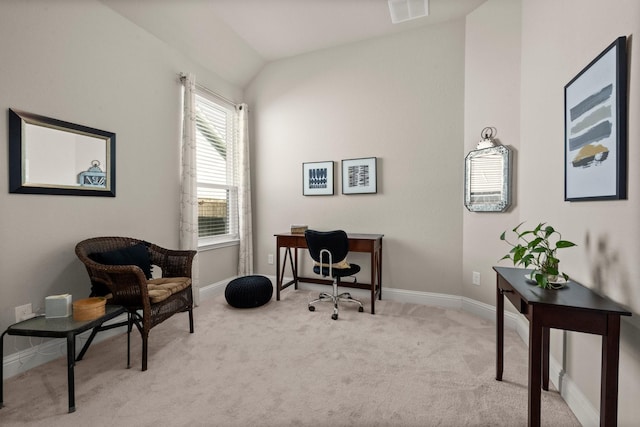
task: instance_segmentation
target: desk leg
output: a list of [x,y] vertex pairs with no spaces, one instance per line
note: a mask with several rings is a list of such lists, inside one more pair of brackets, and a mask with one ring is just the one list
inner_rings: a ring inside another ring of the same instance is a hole
[[550,340],[550,328],[544,327],[542,329],[542,379],[542,389],[548,392],[549,388],[549,362]]
[[[4,407],[3,402],[3,380],[4,382],[3,373],[3,368],[2,357],[0,357],[0,408]],[[4,337],[6,333],[6,332],[7,331],[3,332],[0,338],[0,356],[4,355],[3,354],[3,345]]]
[[[298,277],[297,273],[298,269],[298,248],[294,248],[294,257],[295,261],[293,262],[292,263],[292,270],[294,277],[295,282],[294,283],[294,289],[298,291]],[[289,256],[291,260],[291,253]]]
[[498,285],[496,283],[496,380],[502,381],[503,369],[503,356],[504,334],[504,296]]
[[295,252],[295,264],[290,251],[293,249],[291,247],[287,247],[285,251],[284,262],[282,268],[281,277],[284,277],[284,272],[286,267],[287,259],[287,255],[291,266],[294,283],[294,289],[298,289],[297,260],[297,249],[294,248]]
[[531,313],[529,331],[529,367],[528,390],[528,416],[529,414],[528,426],[533,427],[540,426],[541,418],[540,419],[541,403],[542,356],[543,340],[543,328],[537,315],[535,306],[531,306]]
[[75,401],[74,378],[75,352],[75,336],[72,332],[67,335],[67,352],[68,374],[68,393],[69,409],[69,413],[75,412]]
[[284,274],[286,269],[287,261],[291,264],[291,266],[293,277],[294,288],[298,290],[298,276],[297,272],[298,264],[298,253],[296,248],[292,248],[295,250],[295,262],[291,253],[292,247],[285,247],[284,258],[281,266],[280,261],[280,246],[277,249],[277,272],[276,295],[276,300],[280,301],[280,295],[282,288],[288,286],[292,283],[291,281],[284,285],[283,286],[284,279]]
[[618,387],[619,353],[620,319],[619,315],[609,315],[607,318],[607,331],[606,335],[602,337],[601,384],[600,421],[600,426],[617,426],[617,420]]
[[375,289],[379,286],[379,282],[376,281],[377,277],[377,270],[378,268],[375,250],[371,252],[370,257],[371,275],[370,280],[371,288],[370,292],[371,306],[371,314],[375,314],[375,306],[376,294],[377,290]]
[[380,244],[378,252],[377,268],[378,280],[379,291],[378,298],[380,301],[382,298],[382,241],[380,241]]
[[276,300],[279,301],[280,299],[280,295],[283,279],[283,274],[281,274],[280,267],[280,247],[281,246],[277,245],[276,252],[276,272],[277,276],[276,281]]

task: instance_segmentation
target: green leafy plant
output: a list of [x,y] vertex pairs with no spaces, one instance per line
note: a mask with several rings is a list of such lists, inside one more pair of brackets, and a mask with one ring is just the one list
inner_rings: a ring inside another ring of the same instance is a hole
[[558,267],[560,261],[555,253],[558,249],[576,246],[576,244],[567,240],[563,240],[561,234],[551,226],[544,223],[539,223],[534,229],[528,230],[520,230],[524,223],[523,221],[512,230],[517,239],[515,243],[510,242],[506,236],[506,231],[500,235],[500,240],[504,241],[512,247],[511,251],[500,260],[509,259],[513,261],[514,266],[522,266],[525,268],[533,268],[530,277],[533,280],[542,288],[547,288],[552,287],[550,282],[554,281],[561,275],[567,281],[569,276],[560,272]]

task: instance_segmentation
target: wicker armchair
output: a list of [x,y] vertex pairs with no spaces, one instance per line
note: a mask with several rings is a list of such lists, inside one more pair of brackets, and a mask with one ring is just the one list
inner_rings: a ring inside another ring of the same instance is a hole
[[[138,239],[123,237],[97,237],[85,240],[77,244],[75,250],[76,254],[86,267],[92,284],[92,296],[104,295],[109,292],[108,303],[124,306],[128,314],[127,343],[127,367],[130,367],[130,335],[134,324],[142,336],[142,371],[147,370],[148,338],[150,330],[178,312],[188,312],[190,333],[194,333],[193,314],[193,301],[191,281],[192,262],[196,252],[187,250],[170,250]],[[151,279],[139,265],[123,265],[122,259],[105,261],[106,257],[142,247],[143,253],[148,252],[148,263],[159,267],[162,271],[162,278]]]

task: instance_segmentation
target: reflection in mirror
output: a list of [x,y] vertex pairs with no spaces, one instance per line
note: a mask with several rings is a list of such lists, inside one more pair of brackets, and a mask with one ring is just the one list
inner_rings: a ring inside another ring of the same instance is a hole
[[33,114],[9,109],[10,151],[10,192],[16,193],[77,195],[102,196],[115,197],[115,133],[104,131]]
[[511,202],[510,179],[510,151],[507,147],[499,145],[472,151],[467,155],[465,165],[465,205],[469,211],[478,212],[503,212],[507,210]]

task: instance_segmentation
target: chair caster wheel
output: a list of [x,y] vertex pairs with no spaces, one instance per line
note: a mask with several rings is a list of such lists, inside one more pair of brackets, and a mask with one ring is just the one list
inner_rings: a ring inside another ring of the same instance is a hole
[[364,312],[364,308],[363,307],[359,307],[358,311],[360,312]]
[[313,312],[314,310],[315,312],[315,308],[314,306],[310,306],[308,307],[309,311]]
[[334,320],[337,320],[338,318],[338,314],[332,314],[331,318]]

